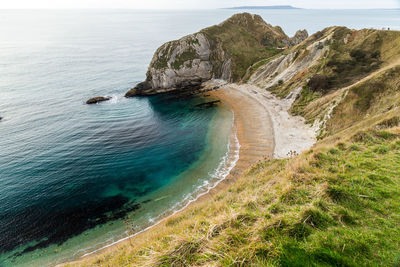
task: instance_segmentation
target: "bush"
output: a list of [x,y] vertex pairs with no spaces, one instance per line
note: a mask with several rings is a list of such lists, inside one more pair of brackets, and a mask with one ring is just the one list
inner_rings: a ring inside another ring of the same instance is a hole
[[312,231],[308,225],[304,223],[296,223],[289,228],[288,232],[289,236],[295,239],[300,240],[304,239],[305,238],[310,235]]
[[380,146],[375,146],[373,149],[374,152],[380,154],[386,154],[388,151],[388,147],[384,145],[378,145]]
[[362,61],[365,60],[366,56],[366,53],[364,51],[357,49],[350,51],[350,56],[356,60],[358,61]]
[[328,215],[315,208],[311,208],[306,210],[305,210],[302,215],[302,219],[301,219],[303,223],[308,225],[314,228],[322,229],[328,226],[331,220]]
[[389,119],[383,121],[376,125],[375,129],[383,129],[395,127],[399,125],[400,125],[400,117],[396,116]]
[[314,76],[308,81],[308,85],[311,90],[311,91],[316,92],[316,91],[325,92],[327,91],[329,87],[329,83],[328,79],[325,75],[319,74],[318,74]]
[[196,255],[199,251],[201,247],[201,242],[199,241],[183,241],[177,246],[176,246],[174,250],[167,254],[166,255],[162,255],[159,259],[159,263],[158,264],[162,266],[187,266],[192,264],[195,259]]
[[326,192],[330,199],[335,203],[339,203],[344,202],[344,201],[349,199],[350,197],[348,193],[341,188],[336,186],[331,186],[327,188]]
[[313,35],[313,39],[316,40],[317,40],[324,36],[323,32],[319,31],[317,32]]

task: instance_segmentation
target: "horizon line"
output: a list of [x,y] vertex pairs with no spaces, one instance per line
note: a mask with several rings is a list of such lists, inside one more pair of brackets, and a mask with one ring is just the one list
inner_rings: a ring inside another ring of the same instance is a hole
[[[224,9],[227,10],[247,10],[245,9],[252,10],[263,9],[268,10],[269,7],[281,7],[279,6],[240,6],[238,7],[228,7],[206,8],[146,8],[122,7],[0,7],[0,10],[109,10],[107,9],[114,10],[158,10],[156,11],[164,10],[168,11],[169,10],[218,10]],[[400,8],[389,8],[391,7],[385,8],[305,8],[289,6],[281,6],[282,8],[273,8],[269,9],[270,10],[400,10]],[[290,8],[284,8],[285,7],[292,7]]]

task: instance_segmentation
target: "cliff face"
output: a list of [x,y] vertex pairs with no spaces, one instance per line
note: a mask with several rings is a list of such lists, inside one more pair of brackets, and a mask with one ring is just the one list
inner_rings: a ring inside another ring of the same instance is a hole
[[305,72],[313,66],[319,64],[324,55],[329,51],[329,43],[332,36],[328,34],[323,38],[310,44],[306,48],[302,49],[301,48],[291,51],[285,55],[282,55],[270,61],[257,69],[247,82],[258,85],[259,87],[267,89],[282,82],[287,82],[295,76],[300,74],[301,72]]
[[205,81],[212,79],[221,79],[229,81],[238,81],[243,76],[250,65],[261,59],[268,58],[280,52],[281,47],[296,45],[308,37],[307,31],[299,31],[293,38],[289,38],[280,27],[274,27],[266,23],[260,16],[245,13],[235,15],[218,25],[207,28],[199,32],[162,45],[155,53],[148,69],[146,80],[138,85],[127,93],[127,97],[138,95],[148,95],[177,90],[192,90]]
[[199,32],[165,44],[158,49],[155,53],[148,69],[146,81],[138,85],[127,93],[127,96],[140,94],[144,95],[148,95],[192,87],[194,88],[203,82],[214,78],[229,79],[231,75],[231,60],[224,50],[202,32]]
[[305,30],[298,30],[295,35],[291,38],[283,41],[286,45],[290,46],[294,46],[301,43],[303,41],[308,38],[308,32]]
[[218,70],[215,69],[215,65],[213,58],[218,58],[224,67],[220,71],[220,77],[229,78],[230,74],[230,59],[225,56],[224,52],[217,49],[214,42],[210,40],[202,33],[197,33],[185,37],[179,40],[166,43],[158,49],[154,55],[149,67],[145,83],[140,84],[141,88],[140,93],[147,94],[158,93],[198,84],[204,81],[212,78],[217,75]]

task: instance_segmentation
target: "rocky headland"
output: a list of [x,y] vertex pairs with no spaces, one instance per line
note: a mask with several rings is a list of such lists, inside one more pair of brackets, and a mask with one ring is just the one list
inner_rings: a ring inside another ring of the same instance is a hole
[[148,69],[145,81],[137,85],[126,93],[126,98],[138,95],[150,95],[172,91],[195,90],[204,82],[213,79],[220,79],[231,82],[238,82],[253,63],[280,53],[283,49],[297,45],[308,37],[307,31],[298,31],[293,38],[288,37],[280,27],[267,24],[260,16],[247,13],[242,13],[233,16],[220,24],[204,29],[197,33],[189,35],[178,40],[169,42],[161,46],[155,53]]

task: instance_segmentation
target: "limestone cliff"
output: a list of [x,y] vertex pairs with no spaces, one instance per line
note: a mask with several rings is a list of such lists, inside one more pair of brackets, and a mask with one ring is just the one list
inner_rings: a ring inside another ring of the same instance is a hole
[[191,90],[205,81],[212,79],[221,79],[229,81],[239,81],[253,63],[280,53],[284,47],[296,45],[308,37],[307,31],[299,31],[293,38],[289,38],[280,27],[274,27],[266,23],[260,16],[247,13],[235,15],[220,24],[205,29],[199,32],[162,45],[155,53],[148,69],[145,81],[139,84],[127,93],[127,97],[138,95],[148,95],[177,90]]

